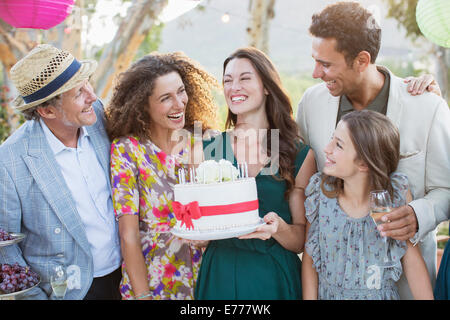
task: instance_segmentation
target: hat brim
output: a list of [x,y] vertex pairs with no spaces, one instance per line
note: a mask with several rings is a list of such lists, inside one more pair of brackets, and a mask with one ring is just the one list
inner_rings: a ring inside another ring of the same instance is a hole
[[31,102],[26,104],[21,95],[19,96],[12,101],[13,108],[18,111],[23,111],[38,105],[50,99],[71,89],[75,87],[87,79],[93,74],[97,67],[97,61],[93,60],[84,60],[80,61],[81,65],[80,69],[62,86],[57,90],[48,96],[42,99]]

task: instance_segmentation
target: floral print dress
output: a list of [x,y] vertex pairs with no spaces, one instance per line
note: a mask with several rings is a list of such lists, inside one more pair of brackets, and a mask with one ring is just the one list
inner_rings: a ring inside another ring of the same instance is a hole
[[[113,202],[117,220],[123,215],[138,215],[142,251],[147,267],[148,280],[151,294],[153,299],[193,299],[193,290],[202,255],[202,250],[170,234],[170,229],[177,223],[172,208],[172,203],[174,196],[173,187],[177,182],[177,171],[187,159],[187,149],[181,151],[179,155],[168,155],[150,141],[141,141],[136,137],[123,137],[113,140],[111,148],[111,171]],[[127,267],[123,261],[122,268],[122,280],[120,286],[121,295],[125,299],[133,299],[134,295],[127,271]]]
[[[401,259],[406,252],[406,242],[390,239],[389,249],[392,259],[397,262],[392,268],[380,268],[378,265],[382,258],[384,243],[370,215],[360,218],[352,218],[342,210],[336,198],[329,198],[324,195],[320,187],[322,179],[321,173],[317,173],[311,177],[305,192],[306,198],[305,203],[306,217],[310,225],[308,236],[305,246],[306,251],[313,261],[313,265],[319,275],[318,300],[396,300],[400,299],[396,284],[402,273]],[[390,177],[394,191],[393,206],[397,207],[401,205],[405,198],[405,192],[408,188],[408,181],[406,175],[399,173],[393,173]]]

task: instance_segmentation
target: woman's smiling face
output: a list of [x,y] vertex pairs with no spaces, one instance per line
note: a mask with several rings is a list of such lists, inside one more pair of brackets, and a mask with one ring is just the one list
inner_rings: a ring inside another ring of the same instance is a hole
[[237,115],[246,113],[257,110],[265,105],[266,95],[266,91],[264,88],[263,83],[259,75],[249,59],[245,58],[236,58],[229,61],[226,67],[223,78],[224,93],[227,104],[231,112]]
[[175,130],[183,128],[185,124],[185,111],[188,98],[183,81],[177,72],[172,72],[158,77],[155,81],[155,85],[152,93],[149,98],[149,112],[151,120],[151,131],[162,129]]

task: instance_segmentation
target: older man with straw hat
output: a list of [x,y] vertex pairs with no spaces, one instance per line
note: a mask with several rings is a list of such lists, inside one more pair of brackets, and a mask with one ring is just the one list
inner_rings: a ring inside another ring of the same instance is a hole
[[11,78],[20,94],[13,102],[14,109],[23,113],[27,121],[10,137],[0,147],[0,227],[10,232],[20,232],[26,235],[23,241],[12,246],[0,247],[0,263],[27,265],[40,275],[40,285],[18,297],[26,299],[54,299],[55,295],[50,284],[51,271],[58,265],[65,266],[68,278],[65,299],[120,299],[119,289],[121,257],[117,226],[114,215],[111,197],[109,175],[109,154],[110,144],[104,128],[104,116],[103,105],[97,98],[88,80],[97,67],[96,61],[78,61],[69,52],[44,44],[36,47],[15,65],[10,72]]

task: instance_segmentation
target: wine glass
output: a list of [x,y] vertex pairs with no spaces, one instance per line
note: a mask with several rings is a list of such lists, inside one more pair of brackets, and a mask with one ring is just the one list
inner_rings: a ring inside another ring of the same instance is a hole
[[[377,226],[380,224],[384,223],[380,218],[391,211],[393,206],[389,192],[386,190],[376,190],[370,192],[370,200],[369,204],[370,208],[370,215]],[[389,254],[389,246],[390,238],[386,237],[382,237],[384,244],[384,248],[382,256],[383,261],[377,265],[384,268],[391,267],[396,264],[391,258]]]
[[63,300],[65,296],[67,288],[67,275],[65,267],[62,265],[57,265],[53,270],[50,279],[50,283],[52,287],[54,293],[57,300]]

